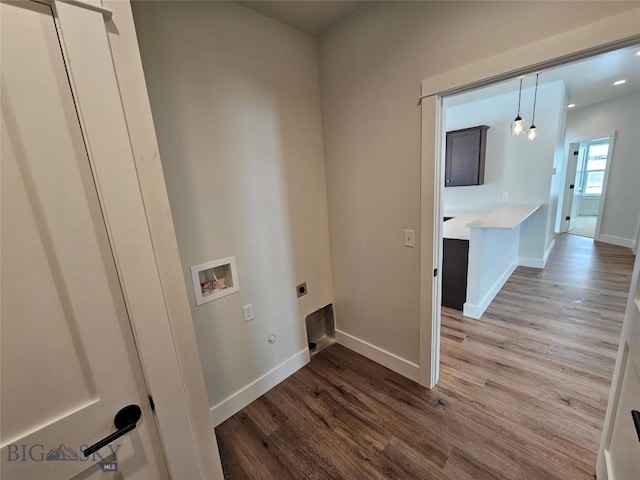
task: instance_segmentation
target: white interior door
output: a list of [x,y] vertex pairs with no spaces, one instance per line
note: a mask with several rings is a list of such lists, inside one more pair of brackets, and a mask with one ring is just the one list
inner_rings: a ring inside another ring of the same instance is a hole
[[582,196],[587,152],[587,146],[584,144],[580,144],[578,151],[578,156],[576,164],[576,170],[573,184],[571,208],[570,214],[569,231],[573,227],[578,215]]
[[[604,426],[602,443],[598,460],[598,480],[631,480],[640,479],[640,285],[638,280],[640,273],[640,256],[637,256],[632,279],[631,292],[625,316],[611,394]],[[635,410],[637,418],[635,422],[632,414]]]
[[574,185],[577,167],[579,143],[573,143],[569,145],[569,152],[567,160],[567,167],[563,201],[562,213],[561,232],[567,232],[569,229],[569,221],[567,217],[570,217],[573,203],[573,196],[575,185]]
[[[95,479],[99,478],[166,479],[167,474],[103,218],[65,68],[50,6],[27,2],[1,3],[1,141],[0,227],[2,232],[1,255],[1,416],[0,431],[2,479]],[[115,432],[114,415],[126,405],[139,405],[142,415],[134,429],[85,458],[84,448]]]

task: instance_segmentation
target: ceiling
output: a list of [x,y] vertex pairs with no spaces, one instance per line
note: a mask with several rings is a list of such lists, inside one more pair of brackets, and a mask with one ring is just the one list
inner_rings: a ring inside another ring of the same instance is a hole
[[237,1],[237,3],[281,22],[290,26],[314,35],[318,34],[335,24],[341,19],[362,6],[367,2],[363,0],[355,1],[329,0],[311,0],[283,1],[260,0],[256,1]]
[[[577,109],[636,92],[640,92],[640,56],[635,54],[640,51],[640,46],[635,46],[614,51],[587,59],[540,72],[539,83],[543,84],[558,81],[564,81],[568,94],[568,104],[575,104]],[[519,77],[511,80],[450,97],[447,105],[454,106],[519,90]],[[532,88],[535,84],[535,74],[524,76],[523,83],[523,88]],[[613,82],[620,79],[625,79],[627,83],[614,87]]]
[[[541,84],[562,80],[566,85],[569,103],[574,103],[577,109],[634,92],[640,91],[640,57],[634,54],[640,50],[640,46],[615,51],[541,72],[539,80]],[[354,11],[370,2],[365,0],[348,1],[344,0],[282,0],[278,1],[266,0],[250,0],[235,2],[297,29],[316,35],[329,28]],[[448,98],[448,104],[452,106],[519,90],[519,78],[511,80]],[[530,74],[524,78],[524,88],[533,87],[535,76]],[[626,78],[626,84],[613,87],[613,81]]]

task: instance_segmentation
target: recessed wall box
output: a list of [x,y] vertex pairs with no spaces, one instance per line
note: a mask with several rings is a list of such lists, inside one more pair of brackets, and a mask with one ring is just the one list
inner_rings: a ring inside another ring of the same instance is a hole
[[217,260],[190,267],[191,271],[196,302],[196,305],[201,305],[208,302],[239,291],[239,285],[235,257],[229,257]]
[[335,342],[335,326],[333,306],[334,305],[330,304],[308,315],[305,320],[307,333],[308,343],[311,356],[321,351]]

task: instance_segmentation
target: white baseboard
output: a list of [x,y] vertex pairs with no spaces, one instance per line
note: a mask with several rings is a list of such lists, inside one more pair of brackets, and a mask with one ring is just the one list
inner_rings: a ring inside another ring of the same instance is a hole
[[309,350],[305,348],[290,357],[257,379],[236,392],[210,409],[211,420],[214,428],[287,378],[308,363],[310,360]]
[[548,261],[552,251],[554,247],[556,242],[555,237],[550,244],[546,252],[545,253],[543,260],[543,268],[545,267]]
[[545,253],[542,258],[534,257],[518,257],[518,266],[521,266],[541,269],[545,267],[548,260],[555,245],[555,239],[553,239]]
[[613,470],[612,465],[611,455],[609,450],[605,449],[603,457],[605,465],[603,469],[598,463],[596,467],[597,480],[616,480]]
[[463,315],[470,318],[479,319],[483,314],[517,267],[517,263],[513,263],[494,284],[478,305],[467,302],[463,305]]
[[415,364],[392,353],[382,349],[370,343],[342,331],[336,330],[336,339],[338,343],[393,371],[414,381],[419,383],[419,365]]
[[545,263],[543,258],[529,257],[518,257],[518,265],[525,267],[543,269]]
[[600,234],[597,241],[598,241],[624,247],[627,247],[635,251],[636,244],[635,240],[604,234]]

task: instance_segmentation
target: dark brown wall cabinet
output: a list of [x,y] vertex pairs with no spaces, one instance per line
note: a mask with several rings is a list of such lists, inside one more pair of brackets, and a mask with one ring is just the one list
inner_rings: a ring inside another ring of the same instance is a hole
[[482,185],[484,180],[486,141],[488,126],[484,125],[465,129],[447,132],[446,139],[445,187],[459,186]]

